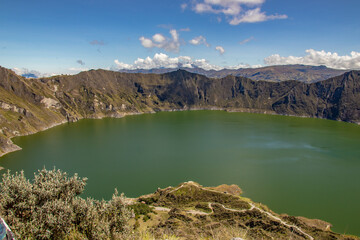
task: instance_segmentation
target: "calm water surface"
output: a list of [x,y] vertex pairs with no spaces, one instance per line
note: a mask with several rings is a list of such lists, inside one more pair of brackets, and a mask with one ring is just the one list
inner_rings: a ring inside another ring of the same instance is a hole
[[85,195],[100,199],[110,199],[115,187],[127,196],[132,197],[153,192],[159,187],[175,186],[184,181],[192,180],[206,186],[211,186],[225,183],[239,185],[243,190],[245,196],[267,205],[276,212],[322,219],[332,223],[336,232],[360,235],[360,127],[353,124],[326,120],[240,113],[229,113],[218,111],[195,111],[185,112],[160,113],[126,117],[121,119],[83,120],[76,123],[67,124],[30,136],[20,137],[13,140],[24,150],[9,154],[0,159],[0,165],[13,171],[24,170],[27,177],[32,178],[33,171],[45,167],[50,169],[55,166],[71,174],[76,173],[89,179]]

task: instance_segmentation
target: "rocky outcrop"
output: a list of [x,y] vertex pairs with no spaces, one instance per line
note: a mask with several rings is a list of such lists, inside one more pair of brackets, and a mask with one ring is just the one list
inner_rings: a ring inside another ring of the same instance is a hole
[[39,102],[45,105],[45,107],[49,109],[52,108],[60,109],[61,108],[61,104],[56,100],[51,98],[47,98],[45,97]]
[[42,103],[42,100],[51,96],[52,92],[43,84],[37,81],[33,81],[32,79],[26,79],[17,75],[12,71],[8,69],[0,67],[0,155],[20,149],[18,146],[14,145],[10,139],[15,136],[31,134],[48,128],[65,121],[65,118],[58,108],[55,112],[53,109],[47,109],[45,104]]

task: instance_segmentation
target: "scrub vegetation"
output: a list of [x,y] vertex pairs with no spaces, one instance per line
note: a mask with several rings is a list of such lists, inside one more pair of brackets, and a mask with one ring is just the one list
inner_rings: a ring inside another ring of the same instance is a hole
[[131,199],[118,194],[117,189],[109,201],[100,201],[90,198],[85,199],[80,196],[83,192],[86,184],[86,178],[81,178],[76,174],[70,177],[66,173],[56,169],[50,170],[43,169],[35,173],[33,180],[28,180],[23,172],[12,174],[8,171],[3,176],[0,186],[0,215],[11,228],[17,239],[82,239],[126,239],[131,240],[140,239],[144,240],[161,239],[175,240],[180,239],[295,239],[360,239],[356,237],[343,235],[331,231],[329,223],[320,220],[276,214],[266,207],[241,196],[241,189],[235,185],[223,185],[216,187],[204,187],[194,182],[185,182],[176,187],[168,187],[164,189],[158,189],[155,193]]
[[0,187],[0,213],[15,234],[18,239],[121,239],[129,233],[129,227],[127,223],[131,216],[131,211],[124,205],[124,197],[115,192],[110,201],[98,201],[90,198],[84,199],[78,196],[84,191],[86,183],[86,178],[79,178],[76,174],[70,178],[66,173],[59,170],[49,170],[44,169],[35,174],[32,182],[25,178],[24,172],[16,173],[13,175],[8,171],[3,177]]

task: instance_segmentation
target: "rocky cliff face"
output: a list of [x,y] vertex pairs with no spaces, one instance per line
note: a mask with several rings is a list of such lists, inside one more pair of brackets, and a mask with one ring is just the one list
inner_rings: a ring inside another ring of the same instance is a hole
[[42,84],[36,81],[32,81],[16,75],[13,71],[0,67],[0,156],[5,153],[17,150],[20,148],[13,144],[9,138],[20,135],[24,135],[34,133],[45,129],[60,123],[65,122],[63,115],[59,111],[54,111],[45,104],[44,103],[44,99],[51,97],[52,91]]
[[323,118],[360,123],[360,71],[352,71],[325,81],[308,84],[297,81],[271,82],[265,81],[253,81],[247,78],[231,76],[215,79],[182,70],[163,74],[124,73],[102,70],[93,70],[70,76],[62,75],[48,78],[34,79],[29,79],[16,75],[13,71],[0,67],[0,155],[18,148],[11,143],[10,138],[19,135],[30,134],[67,121],[75,121],[84,118],[120,117],[129,114],[169,110],[204,109],[223,109],[229,111],[243,111],[280,114]]

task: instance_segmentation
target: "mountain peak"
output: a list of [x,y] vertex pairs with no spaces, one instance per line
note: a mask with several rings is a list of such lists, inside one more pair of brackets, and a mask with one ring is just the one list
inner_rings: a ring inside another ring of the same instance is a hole
[[193,73],[183,69],[180,68],[175,71],[169,72],[164,74],[172,78],[183,78],[181,79],[187,78],[191,78],[199,74],[195,73]]

